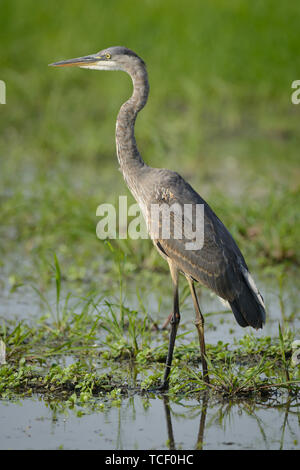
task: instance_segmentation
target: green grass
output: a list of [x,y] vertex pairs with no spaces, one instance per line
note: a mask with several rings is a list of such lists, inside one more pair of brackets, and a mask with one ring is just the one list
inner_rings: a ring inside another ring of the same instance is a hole
[[[79,311],[70,311],[71,315],[64,315],[64,321],[57,322],[57,318],[46,314],[32,325],[28,322],[2,321],[0,334],[6,346],[6,363],[0,367],[0,396],[4,399],[41,393],[47,400],[64,400],[68,406],[89,404],[97,402],[101,409],[107,406],[118,404],[121,397],[133,391],[138,392],[154,391],[161,382],[168,345],[168,331],[158,332],[148,318],[141,319],[137,314],[124,307],[122,324],[119,306],[101,302],[92,295]],[[265,337],[258,339],[252,335],[246,335],[234,346],[219,341],[216,345],[208,345],[207,351],[210,379],[209,389],[211,394],[232,399],[248,398],[254,395],[265,399],[271,398],[278,390],[295,399],[299,396],[300,382],[299,368],[291,363],[292,345],[296,335],[286,327],[283,333],[280,325],[278,338]],[[195,341],[183,342],[186,332],[178,335],[170,378],[169,396],[175,400],[194,396],[206,389],[199,366],[199,346]],[[72,358],[71,365],[64,366],[65,356]]]
[[[124,305],[121,290],[119,302],[113,303],[92,293],[84,297],[75,297],[70,291],[61,299],[62,281],[59,260],[54,256],[54,278],[56,289],[56,302],[52,306],[43,293],[34,289],[43,302],[44,315],[32,322],[3,319],[0,330],[2,354],[0,393],[1,398],[13,398],[16,394],[27,395],[38,393],[59,397],[68,396],[74,405],[79,395],[79,402],[90,401],[100,393],[123,393],[128,394],[133,386],[136,391],[154,390],[160,384],[168,349],[169,331],[159,330],[144,306],[144,315]],[[230,397],[248,397],[252,394],[270,397],[276,389],[284,389],[297,398],[300,390],[300,369],[292,363],[292,345],[296,335],[289,327],[289,320],[285,317],[278,326],[278,338],[267,336],[258,339],[251,333],[230,345],[220,340],[215,345],[207,344],[207,359],[210,377],[209,387],[212,393]],[[183,323],[178,335],[170,378],[169,395],[174,398],[190,396],[207,388],[199,368],[200,353],[198,343],[190,339],[190,332]],[[64,357],[72,358],[71,365],[63,367]],[[134,383],[130,379],[133,367],[136,371]]]

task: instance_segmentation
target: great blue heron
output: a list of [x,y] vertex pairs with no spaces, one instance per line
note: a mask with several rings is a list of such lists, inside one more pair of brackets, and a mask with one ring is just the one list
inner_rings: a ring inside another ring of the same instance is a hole
[[[238,324],[243,327],[251,326],[257,329],[262,327],[265,321],[265,308],[263,300],[250,274],[244,258],[230,233],[210,207],[200,196],[178,173],[166,169],[150,168],[143,160],[137,148],[134,132],[135,121],[138,113],[146,104],[149,91],[148,77],[145,63],[133,50],[118,46],[105,49],[95,54],[54,63],[53,66],[72,66],[100,70],[122,70],[129,74],[133,83],[133,93],[130,99],[121,106],[116,123],[116,144],[118,160],[125,180],[131,192],[139,204],[147,225],[152,240],[158,251],[168,262],[174,287],[173,309],[168,352],[162,388],[167,389],[169,384],[169,376],[177,330],[180,320],[178,286],[178,272],[183,273],[188,281],[195,309],[195,323],[198,332],[204,381],[209,384],[209,378],[206,358],[204,332],[204,319],[200,309],[195,289],[194,282],[198,282],[211,289],[222,299],[228,301]],[[164,238],[152,230],[151,209],[154,205],[160,207],[163,203],[175,208],[171,215],[172,232],[170,238]],[[202,220],[204,229],[204,239],[202,248],[190,249],[186,244],[193,239],[197,223],[195,210],[187,217],[181,210],[186,204],[195,209],[198,204],[204,206],[204,215]],[[188,226],[181,238],[174,236],[174,230]]]

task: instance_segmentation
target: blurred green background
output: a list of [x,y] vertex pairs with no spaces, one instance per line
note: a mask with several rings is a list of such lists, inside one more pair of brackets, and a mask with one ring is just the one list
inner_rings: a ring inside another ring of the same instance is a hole
[[[73,69],[54,69],[47,66],[51,62],[93,53],[108,46],[123,45],[135,50],[147,63],[151,88],[148,104],[137,120],[136,137],[143,159],[152,166],[164,167],[179,171],[209,203],[236,238],[251,269],[297,269],[300,259],[299,248],[299,130],[300,106],[291,104],[292,82],[300,77],[299,33],[300,3],[296,1],[255,0],[251,2],[237,0],[183,1],[175,0],[104,1],[80,0],[65,1],[1,0],[0,31],[1,56],[0,79],[5,81],[7,89],[6,104],[0,106],[0,238],[0,262],[5,273],[16,283],[32,279],[41,284],[50,278],[49,264],[55,251],[63,267],[64,276],[69,279],[94,279],[103,283],[114,272],[114,254],[106,243],[96,238],[96,207],[103,202],[117,202],[119,195],[129,194],[118,168],[114,142],[115,122],[119,107],[131,94],[131,79],[125,74]],[[111,245],[127,256],[126,273],[135,274],[142,266],[151,270],[168,268],[152,248],[150,241],[113,241]]]

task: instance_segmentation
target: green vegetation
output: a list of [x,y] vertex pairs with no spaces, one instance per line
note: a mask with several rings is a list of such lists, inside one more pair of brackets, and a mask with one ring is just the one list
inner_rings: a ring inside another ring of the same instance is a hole
[[[2,323],[1,336],[6,345],[6,363],[0,367],[0,397],[7,398],[43,393],[49,401],[63,400],[66,407],[86,406],[99,409],[120,404],[120,397],[132,393],[154,393],[160,383],[167,351],[168,340],[166,331],[153,331],[153,325],[146,316],[143,320],[134,312],[123,307],[123,326],[119,306],[107,303],[102,304],[92,296],[84,300],[80,309],[70,315],[65,312],[59,323],[50,313],[42,318],[33,326],[26,322],[15,323],[7,321]],[[258,339],[251,334],[230,347],[228,343],[219,342],[215,345],[208,345],[207,353],[211,380],[210,388],[211,393],[232,398],[251,397],[254,393],[256,397],[269,398],[277,390],[286,391],[291,399],[299,394],[300,370],[291,363],[293,335],[289,329],[283,334],[280,328],[278,338],[265,337]],[[206,388],[199,367],[199,345],[194,341],[184,342],[185,336],[191,333],[187,331],[178,337],[178,345],[175,350],[174,366],[171,373],[169,396],[176,400],[197,394]],[[64,365],[65,356],[71,364]]]
[[[292,394],[299,394],[299,368],[290,366],[291,344],[298,335],[293,323],[297,316],[297,311],[287,312],[284,288],[291,279],[295,288],[299,283],[299,187],[300,106],[291,104],[291,82],[300,78],[299,35],[300,6],[297,2],[220,0],[189,2],[185,8],[179,0],[111,2],[83,0],[40,3],[30,0],[2,0],[0,20],[1,60],[0,79],[6,81],[7,105],[0,105],[0,240],[0,296],[22,294],[32,288],[32,299],[40,298],[40,315],[34,319],[10,319],[3,313],[0,337],[6,345],[6,363],[0,367],[0,393],[3,398],[39,392],[52,399],[64,399],[68,405],[91,403],[97,394],[100,408],[120,403],[120,397],[131,390],[146,394],[157,385],[163,371],[169,332],[156,330],[158,310],[169,314],[171,287],[166,263],[157,254],[149,240],[125,240],[99,241],[96,236],[96,207],[102,203],[116,203],[120,194],[128,194],[117,164],[114,139],[115,120],[120,104],[131,94],[131,82],[125,74],[75,70],[54,70],[46,65],[53,61],[88,54],[112,45],[126,45],[140,54],[147,62],[151,88],[149,102],[137,120],[136,133],[139,148],[146,162],[153,166],[171,168],[181,173],[210,204],[235,237],[250,267],[260,278],[276,280],[282,317],[281,328],[275,337],[254,338],[251,334],[239,342],[209,344],[207,349],[212,380],[210,392],[233,397],[273,394],[276,389]],[[184,323],[176,343],[170,393],[173,398],[194,394],[204,389],[198,369],[198,345]],[[154,313],[142,295],[151,291],[158,301]],[[138,299],[138,306],[133,308],[128,300],[128,291]],[[206,312],[208,327],[212,317],[213,312]],[[18,304],[15,314],[20,317],[22,305]],[[182,304],[188,292],[182,289]],[[67,357],[72,365],[64,364]]]
[[[38,392],[54,398],[66,399],[66,406],[90,404],[92,397],[103,397],[99,409],[119,403],[120,394],[127,394],[133,390],[139,392],[156,389],[160,383],[168,346],[168,331],[159,330],[146,314],[142,315],[126,307],[120,302],[115,304],[91,294],[84,298],[74,299],[69,292],[64,300],[60,298],[61,286],[61,269],[55,255],[56,306],[52,308],[43,294],[38,292],[44,303],[46,313],[33,326],[27,322],[3,321],[0,333],[6,348],[5,360],[0,369],[0,397],[11,398],[18,394],[28,395]],[[278,338],[265,337],[258,339],[252,334],[246,335],[234,345],[220,341],[215,345],[208,345],[207,357],[211,378],[210,391],[226,396],[235,397],[256,395],[269,396],[277,389],[286,389],[289,394],[297,396],[300,382],[300,369],[291,363],[292,343],[296,338],[287,326],[284,333],[279,325]],[[178,336],[168,395],[178,397],[192,396],[206,387],[199,369],[199,344],[194,341],[185,342],[185,337],[191,333],[187,330]],[[63,366],[65,356],[69,358],[71,365]]]

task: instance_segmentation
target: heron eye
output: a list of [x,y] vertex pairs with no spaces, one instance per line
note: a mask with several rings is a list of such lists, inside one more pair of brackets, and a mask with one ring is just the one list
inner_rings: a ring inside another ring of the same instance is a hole
[[110,59],[111,58],[111,54],[107,53],[106,54],[106,59]]

